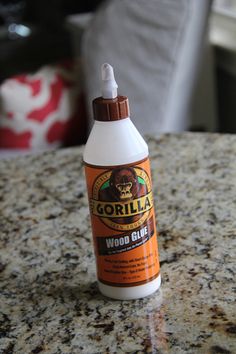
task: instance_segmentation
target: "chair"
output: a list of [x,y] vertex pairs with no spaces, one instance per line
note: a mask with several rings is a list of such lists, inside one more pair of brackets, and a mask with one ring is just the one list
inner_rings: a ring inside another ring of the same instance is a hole
[[195,82],[198,74],[202,51],[202,45],[211,4],[210,0],[125,0],[114,0],[105,2],[95,13],[89,25],[84,32],[82,43],[82,55],[84,59],[84,67],[87,96],[90,108],[92,99],[100,95],[100,67],[103,62],[109,62],[114,68],[120,94],[127,95],[130,101],[132,119],[139,130],[143,133],[184,131],[190,127],[189,114],[189,108],[191,103]]

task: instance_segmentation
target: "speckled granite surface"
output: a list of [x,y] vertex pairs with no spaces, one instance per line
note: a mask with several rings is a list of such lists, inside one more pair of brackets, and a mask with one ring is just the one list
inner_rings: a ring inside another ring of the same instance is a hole
[[82,166],[82,148],[69,149],[26,158],[0,162],[0,220],[1,250],[0,273],[1,280],[0,315],[0,354],[48,353],[52,354],[67,353],[73,354],[82,353],[122,353],[225,354],[236,353],[235,278],[236,194],[236,136],[226,136],[188,133],[179,135],[167,135],[149,139],[152,161],[155,201],[158,213],[159,243],[163,284],[160,292],[146,299],[134,301],[112,301],[99,294],[96,286],[95,269],[84,177]]

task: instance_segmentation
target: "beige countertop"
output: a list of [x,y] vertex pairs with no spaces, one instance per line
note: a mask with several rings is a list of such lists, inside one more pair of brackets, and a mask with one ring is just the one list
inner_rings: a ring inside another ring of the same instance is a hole
[[108,299],[99,294],[97,287],[88,205],[82,163],[82,147],[45,153],[39,156],[23,157],[13,160],[0,161],[0,254],[0,354],[48,353],[53,354],[101,353],[216,354],[232,354],[236,352],[235,277],[236,195],[236,136],[211,134],[184,133],[177,135],[164,135],[148,138],[153,172],[154,195],[158,221],[162,284],[161,290],[148,298],[132,301],[116,301]]

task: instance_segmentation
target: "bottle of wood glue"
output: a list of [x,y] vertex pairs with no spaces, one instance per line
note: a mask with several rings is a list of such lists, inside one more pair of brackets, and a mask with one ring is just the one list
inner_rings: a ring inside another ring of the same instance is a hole
[[85,170],[91,218],[93,236],[97,267],[98,282],[101,293],[111,298],[124,300],[141,298],[150,295],[160,287],[161,281],[155,220],[153,194],[147,145],[129,118],[129,105],[127,97],[117,95],[117,86],[114,76],[113,68],[105,62],[102,66],[102,97],[96,98],[93,102],[93,109],[95,122],[87,142],[84,153]]

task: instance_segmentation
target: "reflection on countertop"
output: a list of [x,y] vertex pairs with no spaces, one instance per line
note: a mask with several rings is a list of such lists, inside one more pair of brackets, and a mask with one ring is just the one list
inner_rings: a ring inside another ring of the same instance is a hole
[[0,321],[1,331],[0,352],[21,354],[32,353],[75,353],[119,353],[228,354],[236,352],[236,341],[235,296],[233,292],[235,275],[236,197],[236,135],[184,133],[173,135],[150,136],[148,140],[152,160],[153,186],[158,219],[160,257],[163,283],[160,291],[148,298],[134,301],[116,301],[107,299],[99,294],[96,283],[95,267],[87,200],[82,163],[82,148],[65,149],[29,157],[23,157],[13,160],[0,161],[1,258],[0,267],[1,286],[0,309]]

